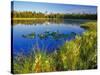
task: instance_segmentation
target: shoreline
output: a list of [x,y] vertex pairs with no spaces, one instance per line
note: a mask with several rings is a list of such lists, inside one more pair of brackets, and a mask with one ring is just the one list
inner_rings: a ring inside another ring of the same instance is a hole
[[60,18],[13,18],[10,20],[32,20],[43,19],[45,20],[50,19],[62,19]]
[[[11,20],[38,20],[36,19],[43,20],[51,20],[49,19],[55,20],[62,19],[64,18],[11,18]],[[95,21],[97,20],[89,19],[76,19],[78,18],[74,19],[68,18],[70,19],[63,19],[66,20],[91,20]]]

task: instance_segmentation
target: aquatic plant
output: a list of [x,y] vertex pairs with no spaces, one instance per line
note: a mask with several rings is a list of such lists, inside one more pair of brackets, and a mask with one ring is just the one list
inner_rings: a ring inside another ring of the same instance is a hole
[[22,37],[32,39],[34,39],[36,35],[33,31],[33,33],[25,35],[22,35]]

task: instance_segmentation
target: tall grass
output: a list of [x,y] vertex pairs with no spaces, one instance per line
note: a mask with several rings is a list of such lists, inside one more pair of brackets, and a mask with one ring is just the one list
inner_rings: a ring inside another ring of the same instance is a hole
[[59,52],[60,54],[60,58],[62,61],[60,62],[63,62],[63,68],[67,70],[75,70],[79,69],[77,70],[86,69],[93,69],[97,67],[97,50],[96,46],[97,48],[97,43],[96,38],[97,40],[96,34],[92,31],[88,31],[86,32],[80,37],[81,36],[76,36],[76,39],[69,42],[66,42],[64,46],[62,47],[61,48]]
[[15,61],[11,64],[13,64],[13,73],[23,73],[40,72],[44,72],[59,71],[76,70],[92,69],[96,69],[97,67],[97,41],[96,22],[90,22],[83,24],[82,27],[87,29],[86,32],[84,32],[82,36],[76,35],[75,39],[70,41],[66,41],[66,43],[58,50],[54,50],[56,51],[50,54],[48,54],[39,50],[35,52],[30,52],[30,54],[26,56],[26,55],[22,54],[24,53],[18,55],[15,57],[14,57],[13,61]]

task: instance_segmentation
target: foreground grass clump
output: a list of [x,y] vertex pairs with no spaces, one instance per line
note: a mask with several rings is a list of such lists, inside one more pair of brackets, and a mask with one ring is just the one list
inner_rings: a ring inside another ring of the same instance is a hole
[[96,46],[97,48],[97,43],[96,39],[97,39],[95,32],[91,31],[89,31],[85,32],[80,38],[80,36],[76,36],[76,39],[69,42],[66,42],[64,46],[60,48],[62,49],[59,50],[59,54],[60,58],[58,58],[62,60],[60,61],[64,64],[62,64],[64,69],[67,70],[74,70],[89,69],[93,69],[97,68],[97,50]]
[[70,41],[66,41],[66,43],[58,50],[57,50],[54,52],[50,54],[48,54],[44,52],[39,51],[35,52],[32,52],[27,56],[23,54],[20,54],[16,56],[13,60],[14,60],[13,65],[13,73],[23,73],[40,72],[44,72],[59,71],[76,70],[92,69],[96,69],[97,67],[97,41],[96,26],[96,22],[90,22],[83,24],[82,27],[87,29],[86,32],[84,32],[82,36],[76,35],[75,39]]
[[14,73],[26,73],[39,72],[46,72],[55,71],[55,69],[54,64],[55,66],[54,59],[50,56],[45,54],[45,53],[38,51],[34,54],[33,53],[33,52],[28,55],[29,56],[21,55],[21,53],[19,57],[18,54],[14,60],[14,66],[13,64],[14,69]]

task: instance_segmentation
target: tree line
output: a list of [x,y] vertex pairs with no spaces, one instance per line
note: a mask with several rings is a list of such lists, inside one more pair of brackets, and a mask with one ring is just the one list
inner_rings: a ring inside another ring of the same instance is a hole
[[67,13],[66,14],[60,13],[49,13],[49,14],[40,12],[36,12],[34,11],[35,12],[29,11],[12,11],[11,14],[12,18],[54,18],[67,19],[91,19],[96,20],[97,18],[97,14],[89,14],[85,13],[81,14],[80,13],[76,14],[72,13],[71,14]]

